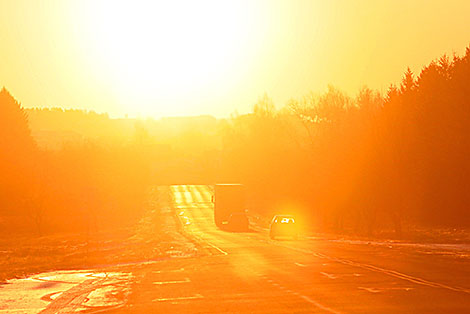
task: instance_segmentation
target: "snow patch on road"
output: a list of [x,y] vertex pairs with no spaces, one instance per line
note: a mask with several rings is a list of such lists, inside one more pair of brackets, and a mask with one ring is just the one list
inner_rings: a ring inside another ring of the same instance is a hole
[[54,309],[87,310],[94,308],[111,307],[125,304],[130,290],[129,284],[133,274],[118,272],[96,272],[88,270],[75,271],[62,271],[43,273],[34,275],[27,278],[8,280],[5,284],[0,287],[0,313],[24,313],[29,314],[41,312],[46,313],[50,312],[54,313]]

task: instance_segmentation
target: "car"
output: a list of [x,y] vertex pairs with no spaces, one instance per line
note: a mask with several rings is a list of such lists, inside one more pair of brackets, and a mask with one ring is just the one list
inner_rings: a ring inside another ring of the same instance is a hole
[[249,222],[246,213],[242,212],[238,213],[232,213],[229,217],[226,227],[228,230],[237,231],[247,231],[249,228]]
[[275,239],[277,237],[290,237],[297,240],[298,234],[298,230],[294,216],[290,215],[275,215],[271,221],[269,235],[271,239]]

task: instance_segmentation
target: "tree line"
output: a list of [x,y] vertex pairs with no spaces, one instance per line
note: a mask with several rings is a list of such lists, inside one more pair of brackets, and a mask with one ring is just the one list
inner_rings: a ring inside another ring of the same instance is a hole
[[139,219],[142,211],[142,205],[146,197],[145,193],[150,180],[149,160],[152,156],[145,152],[145,146],[137,139],[119,144],[113,143],[105,144],[90,140],[77,143],[67,143],[57,150],[50,150],[39,147],[30,132],[27,113],[4,87],[0,92],[0,172],[0,220],[1,232],[8,235],[21,234],[45,234],[53,232],[74,231],[99,231],[104,228],[124,226]]
[[470,150],[470,47],[463,56],[443,57],[430,63],[416,77],[409,68],[404,74],[402,82],[397,86],[392,84],[384,96],[364,86],[354,98],[331,86],[323,95],[310,94],[300,99],[293,99],[282,109],[276,110],[271,100],[265,95],[255,106],[252,114],[234,117],[225,127],[221,174],[248,184],[256,202],[252,207],[271,212],[288,211],[309,217],[310,223],[320,227],[328,226],[334,230],[347,230],[364,234],[373,234],[381,229],[391,228],[401,237],[404,223],[447,226],[469,226],[468,213],[470,202],[470,163],[468,158]]
[[[187,120],[169,119],[162,122],[148,121],[118,121],[93,113],[34,110],[28,110],[32,123],[28,121],[28,114],[5,88],[0,91],[0,214],[0,222],[3,231],[33,230],[41,234],[51,230],[90,229],[131,223],[140,217],[147,187],[152,184],[239,182],[249,187],[250,210],[268,215],[288,212],[300,215],[314,228],[370,234],[389,228],[400,237],[406,224],[458,226],[470,226],[467,216],[470,202],[470,164],[467,157],[470,151],[470,47],[463,56],[442,57],[432,62],[415,75],[408,68],[399,86],[391,85],[385,95],[364,86],[354,98],[331,86],[322,94],[309,94],[299,99],[293,99],[278,110],[267,94],[256,103],[251,113],[220,120],[205,118],[192,125]],[[59,120],[66,115],[81,117],[75,125],[87,134],[101,134],[103,138],[86,138],[78,143],[65,143],[58,149],[51,150],[38,145],[31,133],[49,123],[63,129],[68,126]],[[54,115],[54,124],[45,118],[43,114]],[[121,137],[109,139],[118,132]]]

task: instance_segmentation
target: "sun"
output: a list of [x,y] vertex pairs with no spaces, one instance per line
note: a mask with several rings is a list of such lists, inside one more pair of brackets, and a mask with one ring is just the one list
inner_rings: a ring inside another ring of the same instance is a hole
[[192,98],[199,97],[222,84],[231,84],[227,81],[243,60],[243,48],[253,26],[247,21],[244,8],[239,2],[213,1],[136,1],[129,2],[111,1],[93,1],[82,11],[86,25],[86,41],[89,48],[87,52],[93,60],[96,72],[108,82],[125,110],[132,115],[149,116],[167,114],[167,106],[173,106],[171,114],[192,114],[190,104],[194,104]]

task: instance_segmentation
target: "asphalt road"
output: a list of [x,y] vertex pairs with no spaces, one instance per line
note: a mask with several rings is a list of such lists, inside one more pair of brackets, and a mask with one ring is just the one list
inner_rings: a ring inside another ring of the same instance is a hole
[[269,313],[470,313],[470,269],[469,256],[448,249],[393,245],[377,243],[338,241],[303,236],[298,240],[270,240],[266,229],[254,225],[250,232],[240,233],[222,231],[216,228],[213,222],[213,206],[211,202],[211,189],[206,186],[171,186],[174,205],[181,219],[184,233],[189,239],[198,243],[199,253],[198,257],[174,258],[147,265],[141,265],[132,269],[133,277],[132,289],[126,306],[116,311],[122,313],[218,313],[226,312]]

